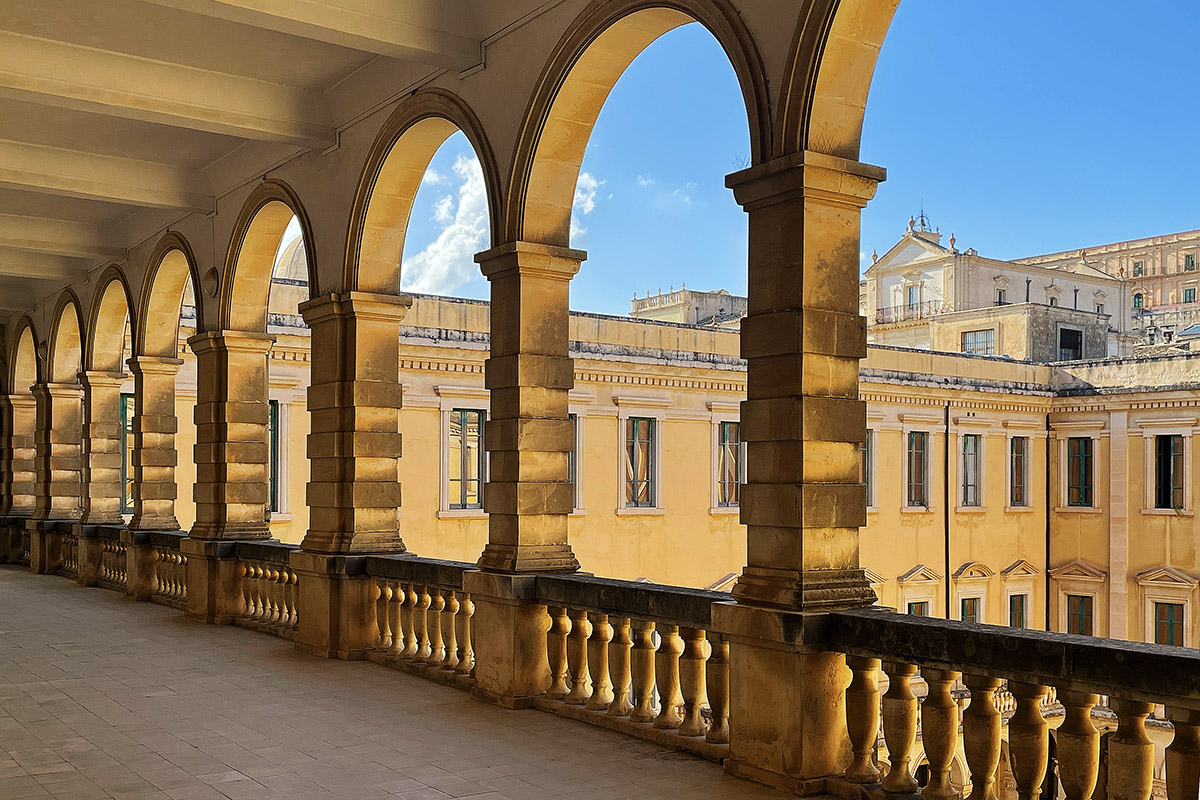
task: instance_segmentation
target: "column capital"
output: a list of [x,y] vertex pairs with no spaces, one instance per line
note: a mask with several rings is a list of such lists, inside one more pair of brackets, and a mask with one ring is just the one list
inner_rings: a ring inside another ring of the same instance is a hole
[[489,281],[515,274],[568,281],[576,275],[581,264],[587,257],[586,251],[557,246],[519,241],[504,244],[476,254],[475,261],[480,265],[482,273]]
[[124,382],[127,376],[122,372],[96,371],[85,371],[80,374],[80,382],[86,390],[101,388],[119,388]]
[[33,385],[31,391],[34,397],[60,398],[67,399],[74,398],[83,399],[83,386],[78,383],[41,382]]
[[412,298],[404,294],[392,295],[352,291],[326,295],[308,300],[300,304],[298,308],[305,321],[311,326],[332,319],[353,317],[357,319],[382,322],[399,322],[403,320],[411,308]]
[[36,406],[36,399],[33,394],[17,393],[18,394],[0,395],[0,404],[8,406],[15,409],[34,409]]
[[733,190],[736,201],[748,211],[799,198],[814,198],[835,205],[859,209],[864,208],[874,195],[879,184],[886,179],[886,169],[856,161],[811,151],[804,151],[765,162],[726,176],[726,186]]
[[183,363],[182,359],[176,358],[152,356],[133,356],[126,362],[134,376],[146,374],[173,375],[178,373]]
[[224,330],[220,331],[207,331],[196,334],[187,339],[188,345],[197,356],[203,353],[221,351],[255,354],[268,352],[274,344],[275,337],[268,334],[233,330]]

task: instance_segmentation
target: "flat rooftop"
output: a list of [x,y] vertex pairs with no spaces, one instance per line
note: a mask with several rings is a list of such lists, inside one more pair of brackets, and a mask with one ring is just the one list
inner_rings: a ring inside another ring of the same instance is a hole
[[278,798],[358,800],[401,797],[405,800],[573,798],[591,800],[707,798],[778,800],[786,795],[726,776],[714,763],[538,711],[507,711],[471,699],[462,691],[367,662],[328,661],[300,654],[286,640],[238,628],[201,625],[166,607],[132,601],[112,593],[2,565],[0,572],[0,796],[6,800],[45,798],[145,800],[274,800]]

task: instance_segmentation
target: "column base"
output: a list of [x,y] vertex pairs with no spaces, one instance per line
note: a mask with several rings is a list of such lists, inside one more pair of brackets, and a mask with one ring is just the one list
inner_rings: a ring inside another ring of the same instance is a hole
[[272,538],[268,523],[205,523],[197,522],[192,527],[189,533],[189,539],[209,541],[255,541]]
[[504,545],[489,542],[485,547],[477,563],[481,570],[504,573],[571,573],[579,571],[580,565],[569,544],[541,545]]
[[147,515],[139,517],[135,514],[130,521],[128,526],[130,530],[145,531],[162,531],[169,532],[180,531],[181,527],[175,515]]
[[243,611],[244,600],[241,585],[242,568],[236,558],[234,541],[217,541],[189,538],[181,539],[179,552],[187,557],[187,605],[185,611],[187,617],[208,624],[225,625],[232,624]]
[[297,649],[319,657],[361,661],[374,649],[378,635],[376,616],[377,589],[373,580],[362,572],[364,558],[356,556],[333,555],[297,550],[290,553],[290,566],[297,574],[299,626],[294,642]]
[[137,601],[149,601],[153,594],[155,579],[156,551],[145,531],[124,530],[121,534],[121,541],[126,545],[126,596]]
[[469,571],[463,575],[463,591],[468,593],[475,607],[472,625],[474,636],[475,662],[473,697],[508,709],[531,708],[552,684],[546,647],[546,637],[551,624],[546,605],[537,601],[536,576],[501,574],[483,571]]
[[73,527],[73,533],[77,542],[77,565],[76,584],[85,587],[96,586],[98,581],[98,573],[101,556],[101,541],[96,537],[97,526],[77,523]]
[[[801,795],[825,793],[826,779],[843,773],[852,757],[845,715],[845,693],[851,677],[843,654],[823,651],[823,615],[750,606],[737,603],[714,603],[712,627],[727,637],[730,643],[730,673],[744,678],[730,683],[730,756],[725,762],[725,772]],[[745,679],[745,676],[764,676],[762,680]]]
[[747,566],[731,591],[738,603],[786,609],[820,610],[854,608],[874,605],[878,600],[862,568],[809,570],[802,572]]

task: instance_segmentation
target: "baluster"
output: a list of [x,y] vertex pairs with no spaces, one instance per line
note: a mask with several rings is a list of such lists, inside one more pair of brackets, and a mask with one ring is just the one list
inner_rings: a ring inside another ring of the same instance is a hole
[[608,614],[601,613],[592,613],[588,615],[591,630],[586,647],[588,673],[591,677],[592,689],[586,707],[591,710],[606,711],[612,703],[615,697],[610,673],[609,654],[609,644],[613,637],[613,629],[609,622]]
[[472,619],[475,608],[469,594],[464,594],[460,601],[460,611],[456,619],[456,642],[459,649],[458,662],[455,670],[456,674],[469,675],[473,672],[475,662],[472,633]]
[[729,643],[723,636],[713,633],[710,637],[711,652],[706,667],[707,692],[712,718],[706,736],[707,741],[715,743],[729,743]]
[[289,567],[287,571],[287,579],[285,600],[288,612],[288,621],[287,623],[290,628],[297,628],[298,624],[298,607],[297,603],[298,585],[298,574]]
[[253,615],[253,603],[252,584],[253,570],[252,566],[244,562],[240,562],[241,585],[243,601],[241,617],[249,617]]
[[430,605],[426,615],[427,627],[427,633],[430,644],[430,652],[425,662],[434,667],[440,668],[445,659],[445,652],[443,644],[441,629],[441,621],[444,608],[444,599],[441,589],[434,587],[430,589]]
[[703,736],[707,728],[707,723],[702,714],[702,708],[707,700],[705,676],[706,671],[707,645],[705,630],[682,627],[683,650],[680,661],[680,686],[683,702],[683,717],[679,727],[679,734],[683,736]]
[[571,626],[566,609],[561,607],[549,607],[548,612],[551,619],[551,625],[547,635],[547,653],[552,682],[545,695],[550,699],[559,701],[569,695],[571,690],[568,678],[567,639]]
[[445,656],[442,666],[442,670],[453,671],[457,665],[458,659],[456,640],[456,617],[459,611],[458,591],[447,591],[441,629]]
[[376,608],[376,620],[378,631],[378,637],[377,650],[385,653],[390,649],[392,641],[392,634],[388,619],[388,608],[391,597],[391,590],[386,580],[376,580],[377,591]]
[[577,705],[585,703],[591,693],[587,659],[587,641],[591,631],[591,625],[586,611],[578,610],[569,610],[571,628],[567,641],[568,668],[571,690],[564,699],[564,703]]
[[405,647],[401,653],[402,658],[411,659],[415,657],[419,649],[415,628],[415,610],[418,600],[414,584],[403,585],[404,599],[401,609],[401,623],[404,634]]
[[389,590],[389,599],[387,611],[388,622],[392,635],[392,639],[387,652],[388,656],[399,657],[403,654],[407,640],[405,631],[402,626],[402,608],[405,602],[406,594],[405,587],[401,583],[394,581],[389,581],[387,585]]
[[423,663],[428,660],[432,651],[429,640],[427,614],[431,601],[428,587],[418,584],[415,588],[416,596],[416,602],[413,608],[413,616],[414,630],[417,642],[417,651],[413,659]]
[[1188,709],[1166,708],[1166,716],[1174,726],[1174,735],[1171,744],[1165,749],[1165,775],[1168,800],[1197,800],[1200,783],[1200,712]]
[[180,598],[186,600],[188,593],[187,570],[188,560],[186,556],[179,554],[177,558],[180,593]]
[[183,584],[180,566],[180,555],[176,553],[164,553],[163,568],[168,597],[173,600],[179,600],[183,594]]
[[1118,717],[1118,728],[1109,739],[1106,784],[1108,800],[1149,800],[1152,791],[1154,756],[1154,747],[1146,732],[1145,721],[1153,709],[1153,704],[1112,698],[1109,704]]
[[952,670],[922,669],[922,674],[928,686],[928,694],[921,706],[921,729],[930,775],[929,782],[921,793],[924,800],[958,800],[959,794],[952,784],[950,774],[959,728],[959,707],[951,692],[953,685],[960,677],[961,673]]
[[1099,695],[1084,692],[1072,691],[1061,691],[1059,695],[1065,710],[1065,717],[1057,732],[1056,752],[1059,768],[1060,781],[1067,800],[1090,800],[1096,787],[1099,767],[1099,733],[1091,719],[1091,710],[1099,701]]
[[609,671],[614,698],[608,707],[608,715],[613,716],[628,716],[634,708],[631,699],[631,686],[630,653],[632,645],[629,617],[612,617],[611,621],[613,629],[613,637],[609,647]]
[[660,643],[655,656],[655,668],[656,684],[660,700],[658,716],[654,720],[654,727],[662,729],[677,729],[682,721],[682,715],[679,708],[682,703],[679,676],[679,660],[683,650],[683,644],[677,625],[663,625],[658,628]]
[[260,619],[262,615],[262,608],[261,587],[260,583],[262,571],[260,567],[256,564],[251,564],[247,567],[248,572],[251,596],[251,604],[250,619],[256,621]]
[[635,707],[630,714],[631,722],[648,723],[655,719],[656,713],[653,694],[655,678],[655,648],[653,639],[655,631],[655,623],[636,619],[632,624],[634,638],[631,653],[632,683]]
[[1020,800],[1034,800],[1040,795],[1047,768],[1049,751],[1048,726],[1042,714],[1042,700],[1048,690],[1047,686],[1010,681],[1009,688],[1016,701],[1016,710],[1009,724],[1010,757],[1013,776]]
[[1002,717],[995,704],[995,694],[1001,683],[1000,679],[985,676],[967,675],[964,681],[970,690],[970,702],[964,713],[963,724],[963,745],[972,784],[969,800],[997,800],[996,775],[1000,757]]
[[272,567],[268,570],[267,587],[269,602],[269,610],[267,622],[273,626],[278,624],[282,615],[282,604],[281,600],[282,588],[280,580],[282,572],[278,567]]
[[846,663],[852,672],[852,680],[846,691],[846,713],[848,730],[853,756],[852,764],[846,769],[845,777],[848,781],[859,784],[873,784],[880,780],[880,772],[873,763],[880,719],[879,673],[880,659],[848,655]]
[[917,674],[917,665],[884,661],[882,670],[888,674],[888,691],[883,693],[883,740],[888,745],[888,774],[883,776],[883,790],[889,794],[910,795],[917,791],[917,782],[912,776],[912,746],[917,743],[917,698],[912,692],[912,676]]

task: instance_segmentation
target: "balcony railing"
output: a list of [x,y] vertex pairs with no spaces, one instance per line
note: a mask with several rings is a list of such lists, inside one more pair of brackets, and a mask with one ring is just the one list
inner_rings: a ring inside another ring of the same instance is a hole
[[916,304],[909,304],[878,308],[875,313],[874,322],[879,325],[924,319],[942,313],[944,306],[943,301],[926,301]]

